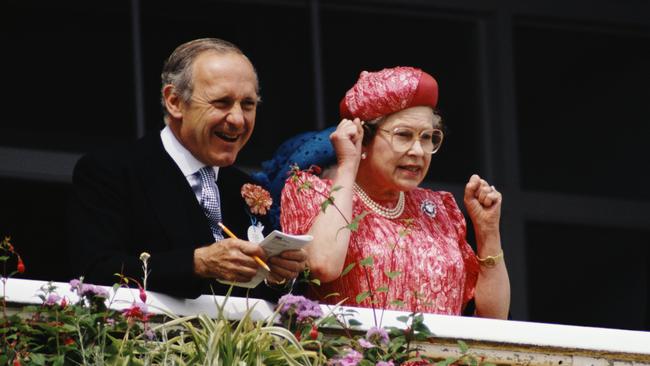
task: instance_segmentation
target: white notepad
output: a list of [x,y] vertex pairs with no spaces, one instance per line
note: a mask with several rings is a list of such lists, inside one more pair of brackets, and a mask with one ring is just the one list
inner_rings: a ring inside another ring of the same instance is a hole
[[[312,235],[295,235],[287,234],[277,230],[274,230],[262,240],[259,244],[264,250],[268,258],[278,255],[282,252],[288,250],[294,250],[302,248],[313,240]],[[259,267],[256,274],[249,282],[231,282],[218,280],[220,283],[242,287],[253,288],[263,281],[268,272],[264,268]]]

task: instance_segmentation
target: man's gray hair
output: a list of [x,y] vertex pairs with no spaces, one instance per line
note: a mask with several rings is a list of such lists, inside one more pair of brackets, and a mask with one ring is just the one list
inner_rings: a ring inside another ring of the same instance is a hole
[[[165,62],[161,74],[161,102],[165,117],[168,117],[163,91],[166,85],[174,85],[174,91],[181,99],[184,103],[189,103],[193,93],[192,72],[192,67],[195,59],[201,54],[208,51],[220,54],[225,54],[232,53],[240,55],[248,59],[237,46],[227,41],[216,38],[202,38],[187,42],[177,47]],[[256,80],[257,78],[257,72],[255,71]],[[259,89],[258,84],[255,89]]]

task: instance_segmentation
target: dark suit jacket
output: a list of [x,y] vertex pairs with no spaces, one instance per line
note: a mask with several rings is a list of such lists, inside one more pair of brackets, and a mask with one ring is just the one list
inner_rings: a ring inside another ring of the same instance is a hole
[[[139,256],[142,251],[150,252],[148,289],[187,298],[211,293],[210,284],[216,294],[224,295],[229,287],[212,280],[198,278],[193,272],[193,251],[197,248],[214,242],[207,220],[190,186],[178,167],[164,149],[159,134],[153,134],[123,148],[86,155],[80,159],[75,168],[73,178],[73,191],[68,218],[69,241],[73,263],[78,265],[77,274],[84,275],[87,283],[111,285],[118,281],[115,272],[140,280],[143,276]],[[240,194],[241,186],[249,181],[249,176],[234,167],[220,168],[217,182],[220,192],[223,221],[239,238],[247,238],[246,232],[251,223],[247,206]],[[282,293],[261,284],[250,292],[250,296],[275,301]],[[248,289],[235,287],[231,295],[245,297]]]

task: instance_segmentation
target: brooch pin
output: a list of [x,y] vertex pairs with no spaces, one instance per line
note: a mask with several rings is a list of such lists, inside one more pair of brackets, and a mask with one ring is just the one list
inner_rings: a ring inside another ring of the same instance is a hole
[[426,214],[432,218],[434,218],[437,212],[437,208],[435,204],[429,200],[424,200],[421,204],[420,209]]

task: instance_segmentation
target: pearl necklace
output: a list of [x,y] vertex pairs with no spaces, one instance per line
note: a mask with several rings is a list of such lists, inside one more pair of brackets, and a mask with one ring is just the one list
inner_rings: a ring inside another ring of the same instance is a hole
[[397,204],[394,208],[387,208],[379,204],[373,200],[354,182],[353,190],[365,205],[377,214],[383,217],[390,219],[395,219],[401,216],[404,210],[405,206],[405,196],[404,192],[400,192]]

